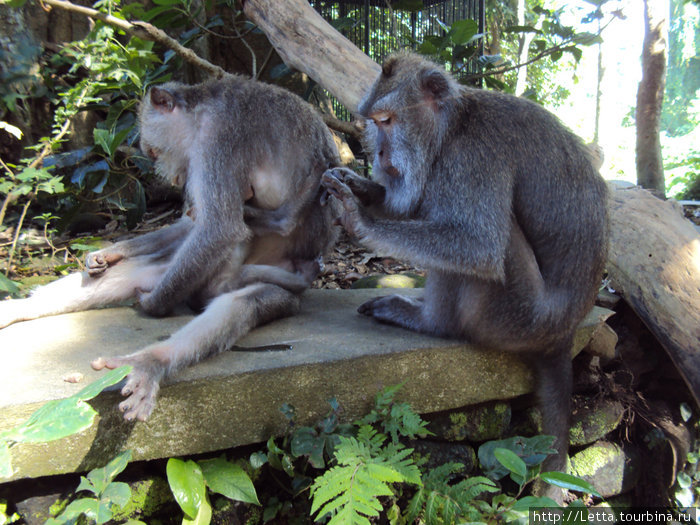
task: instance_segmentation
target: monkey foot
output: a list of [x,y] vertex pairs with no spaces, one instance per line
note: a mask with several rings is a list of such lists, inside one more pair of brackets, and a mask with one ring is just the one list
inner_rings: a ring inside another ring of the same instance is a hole
[[343,181],[335,170],[327,170],[322,177],[321,184],[329,194],[339,200],[342,204],[342,211],[341,216],[336,219],[336,224],[340,224],[352,236],[361,237],[361,231],[363,227],[357,200],[348,186]]
[[414,330],[421,331],[421,309],[422,301],[420,298],[414,299],[399,295],[390,295],[373,298],[358,307],[359,313],[373,318],[380,322],[402,326]]
[[127,376],[125,385],[120,393],[127,398],[119,404],[119,409],[124,415],[125,420],[130,421],[136,420],[145,421],[150,415],[154,409],[159,388],[159,382],[163,375],[163,364],[149,354],[139,353],[129,356],[110,358],[99,358],[90,363],[94,370],[111,369],[130,364],[134,369]]

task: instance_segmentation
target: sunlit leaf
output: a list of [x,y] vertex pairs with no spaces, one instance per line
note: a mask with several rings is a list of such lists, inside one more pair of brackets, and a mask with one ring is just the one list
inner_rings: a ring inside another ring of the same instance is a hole
[[550,484],[561,488],[583,492],[599,497],[601,496],[594,487],[589,483],[575,476],[560,472],[545,472],[540,474],[540,478],[544,481]]
[[206,489],[204,478],[201,469],[197,463],[191,460],[185,461],[175,458],[169,458],[166,469],[167,477],[172,492],[177,502],[183,511],[191,520],[197,517],[198,511],[205,497]]

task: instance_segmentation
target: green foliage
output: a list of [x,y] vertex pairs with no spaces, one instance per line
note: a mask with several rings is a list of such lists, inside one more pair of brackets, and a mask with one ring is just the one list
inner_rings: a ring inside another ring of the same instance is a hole
[[677,473],[676,479],[673,488],[673,497],[678,509],[690,508],[697,507],[700,503],[700,422],[690,406],[686,403],[682,403],[679,408],[682,420],[692,428],[692,441],[690,449],[687,455],[685,467]]
[[131,499],[131,489],[126,483],[114,481],[115,477],[124,470],[131,458],[131,451],[126,451],[116,457],[104,467],[92,470],[86,477],[82,477],[76,492],[86,491],[92,493],[95,497],[83,497],[72,501],[57,517],[48,519],[45,525],[59,525],[67,523],[74,524],[82,516],[100,525],[112,519],[114,507],[123,508]]
[[169,459],[166,469],[167,478],[175,499],[185,515],[183,519],[183,525],[188,524],[206,525],[211,522],[212,510],[208,495],[207,488],[212,492],[220,494],[232,500],[259,505],[258,497],[250,477],[240,465],[228,461],[223,457],[196,462],[192,460],[185,461],[175,458]]
[[477,43],[484,35],[478,32],[478,24],[473,19],[456,20],[450,27],[438,20],[443,29],[443,35],[426,35],[418,47],[418,52],[431,57],[445,64],[448,70],[458,74],[467,63],[478,55]]
[[39,443],[57,440],[85,430],[91,426],[97,413],[87,402],[95,397],[106,388],[120,382],[131,370],[132,366],[125,366],[110,371],[72,396],[65,399],[48,402],[30,416],[23,424],[0,433],[0,478],[12,476],[12,469],[10,452],[11,446],[17,443]]
[[[511,454],[506,454],[496,451],[505,449],[509,451],[522,461],[528,469],[533,469],[542,463],[548,455],[557,452],[552,447],[555,438],[551,436],[537,436],[529,438],[518,436],[507,439],[491,441],[479,446],[478,457],[480,464],[486,475],[492,479],[499,480],[513,472],[522,476],[522,470],[513,470],[514,460]],[[507,464],[502,463],[504,459],[511,459],[511,463]],[[520,481],[515,481],[520,485]]]
[[482,510],[476,497],[484,493],[496,493],[501,491],[494,482],[485,477],[477,476],[464,479],[457,483],[453,483],[456,474],[463,469],[463,465],[456,463],[446,463],[426,473],[423,477],[423,486],[419,488],[411,499],[406,509],[405,516],[406,523],[414,523],[418,517],[428,525],[437,524],[449,524],[461,521],[480,521]]
[[0,500],[0,525],[9,525],[18,521],[20,518],[19,514],[15,513],[8,515],[7,512],[7,504],[5,500]]
[[329,524],[369,524],[367,517],[376,517],[383,508],[378,497],[395,495],[389,484],[396,483],[405,483],[421,485],[420,472],[409,455],[413,452],[399,443],[387,443],[387,436],[379,433],[368,424],[359,428],[357,438],[340,437],[340,442],[334,454],[337,464],[316,480],[311,488],[312,503],[311,514],[317,514],[317,519],[330,514]]
[[671,0],[670,5],[671,9],[669,23],[668,44],[668,56],[664,100],[661,117],[662,128],[672,137],[686,135],[697,127],[698,123],[697,93],[700,87],[700,8],[696,5],[678,0]]
[[675,198],[681,199],[700,200],[700,156],[694,151],[689,155],[685,155],[680,159],[666,163],[664,169],[672,175],[667,184],[667,194],[671,194],[676,193]]
[[427,428],[427,423],[417,414],[413,410],[408,403],[395,402],[394,398],[403,384],[387,387],[377,394],[375,402],[375,408],[357,423],[361,425],[374,424],[380,424],[384,431],[390,435],[393,443],[397,443],[400,437],[406,437],[412,439],[419,437],[425,437],[432,434]]

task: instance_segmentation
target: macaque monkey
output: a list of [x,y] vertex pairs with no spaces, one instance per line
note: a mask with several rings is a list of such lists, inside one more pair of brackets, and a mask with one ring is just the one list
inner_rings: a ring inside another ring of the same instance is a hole
[[309,286],[319,271],[318,257],[334,242],[333,207],[319,205],[321,177],[325,169],[339,164],[333,137],[313,108],[294,95],[282,89],[240,77],[235,77],[192,86],[172,82],[150,89],[140,106],[141,149],[155,161],[156,173],[184,190],[187,208],[181,219],[171,226],[111,246],[88,255],[84,272],[66,277],[37,290],[29,299],[0,302],[0,327],[22,320],[108,305],[135,298],[147,314],[165,316],[179,303],[206,305],[205,310],[168,339],[126,356],[96,359],[91,365],[96,369],[133,365],[122,392],[128,398],[119,405],[127,420],[145,420],[153,410],[160,381],[169,374],[227,348],[254,327],[297,311],[300,293]]
[[441,68],[417,55],[401,53],[387,59],[374,85],[359,106],[359,114],[366,119],[365,139],[373,159],[373,183],[342,167],[327,171],[321,183],[342,203],[341,223],[359,242],[376,252],[407,260],[429,271],[423,297],[416,300],[397,295],[376,298],[363,304],[358,311],[377,320],[430,334],[462,339],[486,348],[518,352],[531,362],[538,376],[537,392],[543,413],[543,433],[555,436],[558,454],[550,458],[544,468],[561,469],[566,465],[572,380],[571,351],[575,328],[593,305],[603,272],[607,246],[606,185],[592,165],[587,147],[546,110],[530,101],[505,94],[463,87]]

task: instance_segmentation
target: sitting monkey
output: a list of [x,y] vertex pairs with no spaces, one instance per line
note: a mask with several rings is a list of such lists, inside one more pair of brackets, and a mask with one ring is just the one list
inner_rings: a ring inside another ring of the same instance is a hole
[[505,94],[461,86],[440,67],[415,54],[401,53],[387,59],[374,85],[359,106],[359,114],[366,119],[365,141],[373,157],[372,182],[342,167],[327,171],[322,184],[342,203],[341,223],[359,242],[376,252],[407,260],[428,270],[425,292],[420,300],[393,295],[372,299],[360,307],[359,312],[383,322],[430,334],[462,339],[487,348],[517,352],[531,362],[538,376],[537,391],[543,414],[543,433],[555,436],[558,454],[550,458],[544,468],[563,469],[566,463],[572,381],[571,352],[575,328],[593,305],[604,269],[608,239],[606,184],[592,165],[588,148],[550,113],[530,101]]
[[188,209],[178,223],[87,255],[85,272],[70,275],[37,290],[27,299],[0,302],[0,327],[37,317],[94,308],[136,298],[145,312],[155,316],[167,315],[176,305],[186,302],[206,305],[202,313],[167,339],[124,357],[97,358],[91,365],[96,369],[133,365],[122,392],[128,398],[119,405],[127,420],[145,420],[154,408],[160,381],[169,374],[229,347],[254,327],[295,312],[299,306],[299,294],[308,287],[319,271],[318,259],[334,241],[332,208],[319,206],[323,170],[340,163],[333,138],[317,112],[300,98],[280,88],[235,76],[190,87],[174,82],[151,88],[140,105],[141,149],[155,161],[156,173],[183,189]]

